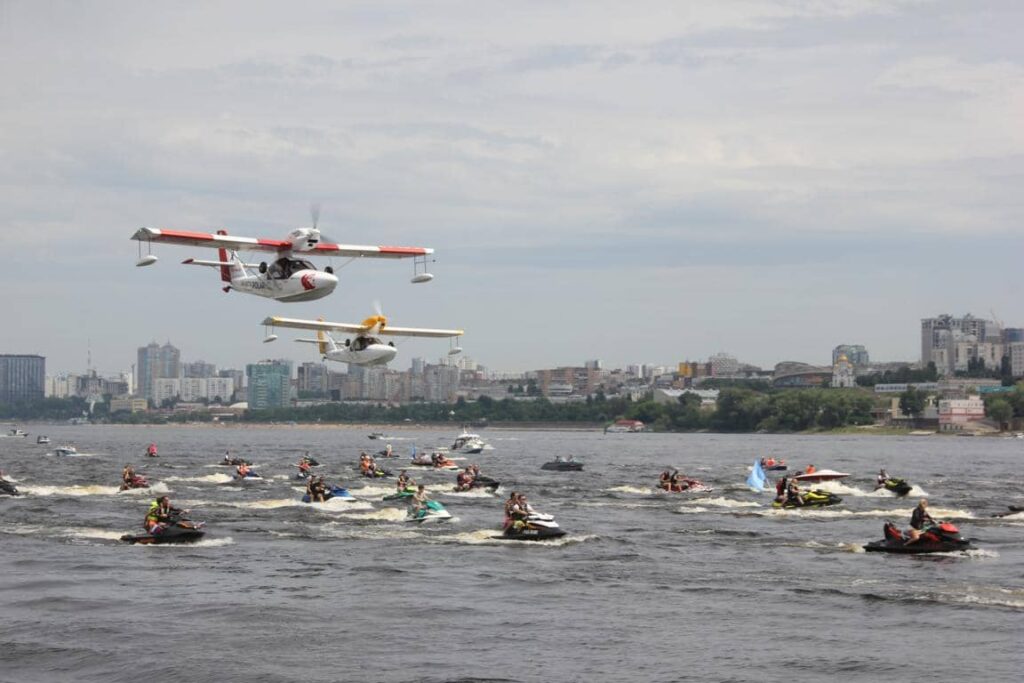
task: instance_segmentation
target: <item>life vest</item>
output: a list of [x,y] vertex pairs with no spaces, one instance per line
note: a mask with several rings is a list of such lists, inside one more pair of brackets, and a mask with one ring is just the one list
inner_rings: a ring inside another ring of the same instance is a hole
[[816,470],[815,466],[813,465],[809,465],[806,469],[805,474],[813,474]]

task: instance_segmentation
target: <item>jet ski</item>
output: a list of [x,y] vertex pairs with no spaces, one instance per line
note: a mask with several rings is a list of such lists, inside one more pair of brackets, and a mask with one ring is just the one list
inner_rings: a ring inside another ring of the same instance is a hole
[[803,505],[799,505],[787,500],[783,502],[776,499],[772,504],[773,508],[795,509],[824,507],[837,504],[841,502],[842,498],[832,493],[816,489],[800,494]]
[[662,487],[662,490],[672,493],[692,493],[709,492],[713,491],[713,487],[707,485],[699,480],[691,478],[683,478],[677,481],[677,485],[681,484],[683,488],[680,490],[673,490],[669,488]]
[[[357,499],[345,488],[334,485],[324,494],[324,502],[335,498],[347,501],[356,501]],[[311,503],[311,496],[307,493],[302,496],[302,502],[307,503]]]
[[378,468],[372,471],[368,470],[361,473],[361,476],[368,478],[383,478],[392,476],[392,473],[388,470]]
[[0,496],[6,495],[11,496],[17,496],[21,495],[13,483],[6,480],[0,479]]
[[584,466],[582,462],[577,462],[571,459],[563,459],[557,456],[554,460],[544,463],[541,467],[542,470],[567,472],[574,471],[582,471]]
[[905,537],[893,522],[886,522],[884,526],[884,540],[870,542],[864,546],[864,550],[870,552],[884,552],[902,554],[919,554],[965,550],[971,547],[969,539],[964,539],[956,526],[948,522],[941,522],[936,525],[924,529],[916,541],[911,541],[909,535]]
[[912,488],[903,478],[889,478],[881,485],[876,487],[876,489],[883,488],[900,496],[908,495]]
[[304,462],[311,467],[318,467],[322,465],[316,459],[306,456],[302,457],[299,462]]
[[784,471],[788,470],[788,467],[783,460],[774,460],[769,461],[762,458],[761,465],[762,470],[767,471]]
[[799,473],[791,477],[800,482],[819,483],[844,478],[850,476],[848,473],[844,473],[828,469],[820,469],[809,474],[803,473]]
[[382,501],[398,501],[410,498],[417,492],[417,486],[410,486],[400,491],[396,491],[395,493],[383,496]]
[[126,534],[121,537],[121,541],[133,544],[151,545],[164,544],[179,544],[196,542],[206,534],[202,529],[204,522],[194,522],[177,516],[171,525],[154,534],[145,533],[136,535]]
[[438,501],[428,500],[423,508],[415,512],[411,506],[407,514],[406,521],[419,523],[437,521],[443,521],[451,519],[451,515]]
[[257,472],[253,470],[249,470],[243,477],[236,472],[233,476],[233,480],[237,482],[257,480],[263,479],[261,475]]
[[436,454],[421,454],[414,457],[411,461],[411,465],[421,467],[430,467],[436,469],[445,469],[450,470],[460,468],[456,463],[445,456]]
[[150,488],[150,485],[148,481],[144,476],[136,474],[131,478],[130,482],[122,482],[119,490],[122,491],[137,489]]
[[506,527],[502,535],[494,538],[507,540],[538,541],[559,538],[566,535],[565,531],[559,527],[553,516],[535,512],[530,514],[525,521],[517,521]]
[[232,458],[228,459],[225,459],[215,464],[218,466],[232,467],[236,467],[242,465],[252,466],[254,464],[249,461],[242,458]]

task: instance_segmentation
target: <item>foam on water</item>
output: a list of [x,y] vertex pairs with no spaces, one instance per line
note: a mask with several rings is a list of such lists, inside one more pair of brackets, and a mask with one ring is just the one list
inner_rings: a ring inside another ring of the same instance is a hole
[[683,505],[695,505],[695,504],[729,508],[740,508],[761,507],[761,504],[753,501],[743,501],[730,499],[723,497],[717,497],[713,498],[704,498],[685,503]]
[[657,490],[647,487],[639,487],[627,485],[620,486],[617,486],[602,490],[608,493],[623,493],[641,495],[652,495],[658,492]]
[[373,506],[368,502],[358,500],[339,498],[332,498],[322,503],[303,503],[302,505],[321,512],[330,512],[334,513],[343,512],[347,512],[351,510],[372,510]]
[[28,486],[22,487],[23,492],[38,496],[70,496],[77,497],[82,496],[105,495],[118,495],[120,486],[80,485],[74,486]]
[[222,538],[203,538],[198,541],[190,543],[145,544],[135,544],[131,547],[165,549],[169,552],[173,549],[180,551],[197,548],[212,548],[233,545],[235,540],[231,537],[226,537]]
[[494,498],[497,494],[483,488],[478,488],[467,491],[456,492],[450,488],[436,492],[439,494],[447,496],[462,498]]
[[217,473],[213,474],[191,477],[166,477],[163,481],[174,482],[179,481],[183,482],[212,483],[219,484],[233,481],[233,477],[224,473]]
[[65,529],[61,530],[62,535],[73,538],[92,539],[115,540],[120,540],[122,535],[124,535],[125,531],[115,531],[107,529],[95,528],[81,528],[77,529]]
[[[401,508],[385,508],[366,513],[347,514],[348,510],[355,509],[350,507],[345,510],[346,517],[356,520],[402,521],[406,518],[406,511]],[[371,509],[373,507],[367,506]]]
[[595,535],[574,535],[570,533],[560,538],[540,541],[525,541],[506,539],[502,537],[500,529],[482,529],[469,532],[464,532],[436,539],[437,542],[452,543],[452,542],[464,545],[506,545],[530,547],[560,547],[568,545],[582,543],[599,537]]

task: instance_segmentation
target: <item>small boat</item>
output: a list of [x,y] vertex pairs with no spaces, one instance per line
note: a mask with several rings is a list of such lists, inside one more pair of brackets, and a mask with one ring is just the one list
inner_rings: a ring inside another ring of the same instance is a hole
[[23,438],[28,436],[27,432],[20,429],[14,428],[9,430],[6,436],[10,437]]
[[74,446],[66,445],[58,446],[53,453],[58,456],[68,456],[77,455],[77,450]]
[[828,469],[816,470],[810,474],[802,473],[795,475],[791,478],[801,482],[817,483],[840,479],[850,476],[850,474]]
[[372,440],[382,440],[388,437],[382,432],[373,432],[367,436]]
[[463,454],[478,454],[485,450],[490,450],[493,448],[488,444],[477,434],[467,432],[464,429],[456,438],[449,450],[452,452],[457,452]]
[[541,467],[542,470],[567,472],[576,471],[582,471],[584,466],[583,463],[574,461],[571,455],[566,459],[561,458],[561,456],[557,456],[554,460],[544,463]]
[[45,445],[50,444],[50,438],[45,435],[41,435],[37,437],[36,444]]

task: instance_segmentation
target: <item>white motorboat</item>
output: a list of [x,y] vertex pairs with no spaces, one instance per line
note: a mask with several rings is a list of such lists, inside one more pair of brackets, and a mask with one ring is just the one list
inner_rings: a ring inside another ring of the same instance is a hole
[[56,456],[68,456],[77,455],[77,449],[73,446],[67,445],[63,445],[57,447],[54,452]]
[[6,436],[10,437],[14,437],[23,438],[29,435],[21,429],[14,428],[9,430]]
[[822,469],[809,473],[801,473],[796,475],[791,478],[801,482],[816,483],[840,479],[851,475],[848,473],[844,473],[829,469]]
[[477,434],[467,432],[464,430],[456,438],[453,444],[450,448],[450,452],[457,452],[463,454],[477,454],[485,450],[493,450],[493,447],[488,444]]
[[49,444],[50,442],[50,438],[45,435],[41,435],[37,437],[37,444],[44,445]]

